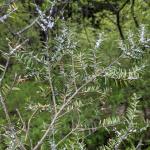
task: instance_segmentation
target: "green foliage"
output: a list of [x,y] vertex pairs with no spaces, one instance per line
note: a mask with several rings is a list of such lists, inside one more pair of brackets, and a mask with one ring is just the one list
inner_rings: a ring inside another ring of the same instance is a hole
[[[115,12],[111,12],[108,8],[97,13],[95,2],[103,4],[103,1],[81,1],[80,5],[74,1],[69,4],[47,0],[42,3],[38,1],[33,2],[26,0],[4,4],[0,2],[0,8],[2,8],[2,16],[9,13],[13,8],[17,9],[3,21],[0,16],[0,28],[1,32],[0,47],[0,116],[0,149],[8,149],[12,150],[17,149],[39,149],[43,150],[50,149],[54,150],[59,149],[69,150],[72,149],[78,150],[93,149],[111,150],[112,149],[138,149],[138,146],[144,147],[149,148],[149,142],[147,134],[149,130],[149,100],[149,47],[149,15],[148,4],[144,1],[138,0],[134,5],[134,14],[127,12],[131,11],[131,1],[127,3],[120,13],[120,23],[125,39],[120,40],[119,34],[116,30],[119,25],[115,22],[116,16]],[[124,3],[124,1],[110,1],[111,5],[116,4],[119,9]],[[92,15],[88,16],[82,14],[83,7],[88,7],[86,12]],[[135,28],[137,19],[140,26]],[[104,9],[108,3],[104,3]],[[72,18],[68,17],[72,12]],[[55,11],[52,15],[53,7]],[[51,17],[55,14],[57,16]]]

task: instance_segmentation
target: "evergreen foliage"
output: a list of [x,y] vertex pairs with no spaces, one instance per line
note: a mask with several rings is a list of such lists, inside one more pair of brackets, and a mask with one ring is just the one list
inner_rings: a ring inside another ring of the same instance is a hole
[[[149,133],[150,106],[149,99],[149,52],[150,45],[149,30],[149,2],[140,0],[115,1],[111,0],[106,2],[101,0],[92,2],[88,1],[51,1],[47,0],[43,1],[38,1],[23,0],[19,1],[4,1],[0,2],[0,12],[1,10],[0,23],[1,36],[0,45],[0,107],[0,149],[13,150],[17,149],[26,150],[30,149],[34,150],[61,149],[68,150],[73,149],[77,150],[94,149],[108,150],[133,149],[137,150],[150,148]],[[130,15],[122,16],[130,10]]]

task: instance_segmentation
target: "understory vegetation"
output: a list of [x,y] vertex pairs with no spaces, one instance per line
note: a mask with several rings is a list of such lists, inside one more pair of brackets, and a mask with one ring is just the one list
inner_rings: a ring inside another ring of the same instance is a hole
[[150,72],[149,68],[150,60],[149,54],[150,46],[150,3],[146,0],[90,0],[36,0],[32,1],[28,0],[2,0],[0,3],[0,103],[0,150],[95,150],[150,150],[150,144]]

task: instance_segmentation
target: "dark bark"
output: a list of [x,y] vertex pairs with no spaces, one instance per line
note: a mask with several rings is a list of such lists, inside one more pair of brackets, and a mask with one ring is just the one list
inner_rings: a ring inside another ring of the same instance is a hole
[[120,15],[119,11],[116,15],[116,20],[117,26],[121,39],[124,40],[125,39],[124,36],[120,22]]
[[[131,0],[126,0],[120,8],[117,8],[119,9],[114,8],[116,17],[116,23],[120,36],[122,40],[126,40],[125,39],[122,28],[120,18],[120,13],[124,8],[130,1]],[[109,4],[109,1],[108,2]]]
[[132,0],[131,3],[131,14],[134,21],[136,27],[139,28],[139,24],[135,15],[134,8],[135,4],[135,0]]

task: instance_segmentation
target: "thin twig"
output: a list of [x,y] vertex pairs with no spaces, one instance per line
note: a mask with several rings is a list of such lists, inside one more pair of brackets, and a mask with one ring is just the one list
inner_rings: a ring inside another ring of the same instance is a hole
[[17,8],[16,8],[10,12],[9,13],[4,15],[5,16],[0,17],[0,22],[2,22],[2,23],[9,17],[11,17],[9,16],[17,10]]
[[28,136],[30,128],[30,125],[31,121],[36,113],[37,113],[38,109],[36,109],[32,114],[28,121],[26,130],[25,141],[27,141]]
[[16,109],[17,112],[21,122],[23,126],[23,131],[26,131],[26,126],[25,122],[24,122],[20,112],[19,109]]

